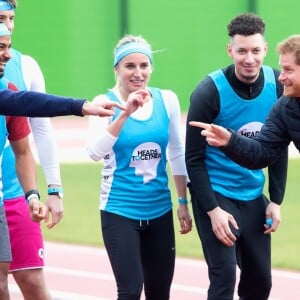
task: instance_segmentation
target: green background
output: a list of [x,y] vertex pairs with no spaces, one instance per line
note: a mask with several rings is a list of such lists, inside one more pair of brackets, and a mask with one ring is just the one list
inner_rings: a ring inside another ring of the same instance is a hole
[[[225,50],[228,40],[226,28],[228,23],[235,15],[249,11],[253,11],[262,16],[266,22],[266,38],[270,47],[265,63],[274,67],[278,67],[278,56],[275,50],[277,43],[291,34],[299,33],[300,17],[300,0],[238,0],[216,1],[192,0],[185,1],[153,0],[55,0],[49,1],[19,0],[15,23],[16,27],[13,37],[13,46],[25,54],[30,54],[39,62],[44,74],[48,92],[60,95],[91,98],[100,93],[104,93],[114,85],[114,77],[112,68],[114,47],[124,32],[144,36],[152,45],[155,55],[154,71],[150,84],[161,88],[170,89],[178,94],[183,112],[187,110],[191,91],[206,74],[231,62]],[[98,198],[101,164],[62,165],[62,176],[66,196],[64,200],[65,216],[59,225],[50,231],[44,226],[45,239],[75,243],[81,243],[95,245],[102,245],[98,207]],[[290,166],[286,198],[282,207],[283,221],[277,233],[273,235],[273,266],[300,270],[299,254],[300,247],[298,224],[300,203],[297,198],[299,191],[299,161],[295,160]],[[175,220],[178,255],[202,258],[200,242],[195,229],[190,234],[183,236],[178,233],[178,222]],[[40,174],[40,191],[45,191],[44,177]]]
[[91,99],[97,94],[106,92],[114,83],[112,64],[114,47],[123,33],[129,33],[143,36],[151,43],[153,50],[158,52],[154,55],[154,72],[151,79],[150,85],[173,90],[179,97],[183,111],[187,111],[190,93],[196,85],[207,73],[230,63],[226,50],[228,40],[226,28],[229,21],[236,15],[251,10],[262,16],[266,22],[266,36],[269,46],[269,52],[265,62],[274,67],[278,67],[278,57],[275,49],[278,42],[292,34],[299,33],[300,17],[299,19],[300,0],[247,0],[212,1],[194,0],[183,1],[155,0],[54,0],[50,1],[18,0],[15,23],[16,27],[13,39],[13,46],[24,53],[30,54],[39,62],[45,77],[48,92],[61,95],[87,98]]

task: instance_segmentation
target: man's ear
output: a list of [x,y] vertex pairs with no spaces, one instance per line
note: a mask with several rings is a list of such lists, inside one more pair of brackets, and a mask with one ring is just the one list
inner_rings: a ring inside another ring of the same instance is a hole
[[232,48],[230,44],[228,43],[226,47],[227,48],[227,52],[230,58],[232,58]]

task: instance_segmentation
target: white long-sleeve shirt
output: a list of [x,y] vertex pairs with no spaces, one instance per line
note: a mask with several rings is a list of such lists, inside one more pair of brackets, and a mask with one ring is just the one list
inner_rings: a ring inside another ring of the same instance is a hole
[[[169,90],[161,90],[167,113],[170,120],[169,127],[169,141],[167,149],[168,161],[169,159],[171,170],[173,175],[187,175],[186,167],[185,166],[184,151],[183,134],[181,126],[182,122],[179,102],[175,93]],[[90,116],[89,119],[89,125],[87,147],[87,151],[89,155],[93,160],[97,161],[103,158],[106,154],[110,152],[116,141],[117,137],[112,136],[106,129],[113,117],[104,117],[102,118]],[[132,116],[133,117],[140,120],[145,120],[151,115],[153,107],[152,100],[138,109]],[[107,96],[103,95],[100,95],[94,101],[102,100],[100,99]],[[121,99],[120,95],[116,89],[112,91]]]
[[[29,118],[29,120],[35,144],[37,150],[38,158],[41,164],[48,185],[52,184],[61,185],[61,179],[57,149],[54,133],[50,118]],[[27,89],[27,90],[41,92],[45,93],[45,82],[44,77],[40,68],[38,64],[35,59],[30,56],[21,54],[21,65],[23,76]]]

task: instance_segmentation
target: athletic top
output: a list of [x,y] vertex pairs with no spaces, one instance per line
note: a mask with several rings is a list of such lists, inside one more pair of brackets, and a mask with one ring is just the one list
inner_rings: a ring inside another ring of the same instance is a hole
[[[100,197],[100,209],[137,220],[148,220],[159,217],[169,211],[172,206],[170,191],[168,186],[167,161],[169,159],[173,175],[186,175],[184,160],[184,148],[180,128],[181,122],[179,102],[176,95],[170,91],[165,91],[155,88],[149,88],[153,101],[150,101],[140,108],[127,119],[118,137],[111,136],[104,128],[118,116],[120,110],[116,112],[115,116],[108,118],[90,118],[89,135],[87,150],[91,158],[95,160],[103,159],[102,179]],[[121,103],[120,96],[116,90],[111,90],[110,92],[102,96]]]
[[27,90],[27,88],[24,80],[21,59],[22,54],[18,51],[14,50],[16,49],[11,48],[10,51],[12,56],[10,60],[6,63],[5,70],[5,78],[6,78],[11,82],[12,82],[17,86],[18,90]]
[[[220,96],[220,110],[218,115],[213,121],[213,123],[227,128],[231,128],[241,134],[251,138],[258,134],[271,108],[277,99],[274,73],[271,67],[263,66],[264,78],[264,85],[260,94],[249,101],[238,96],[228,82],[222,70],[209,74],[218,89]],[[206,149],[206,164],[211,184],[213,190],[229,198],[245,201],[252,200],[258,197],[263,193],[263,189],[265,178],[262,170],[251,170],[241,167],[226,156],[220,149],[208,145]]]
[[[235,109],[250,107],[252,101],[256,102],[261,101],[256,110],[261,110],[260,106],[262,103],[260,96],[264,88],[271,92],[270,97],[278,99],[282,94],[283,88],[282,84],[278,81],[279,71],[274,69],[261,68],[259,75],[255,82],[249,84],[241,81],[235,76],[235,67],[233,64],[219,71],[224,74],[226,80],[222,79],[223,85],[218,88],[211,76],[206,76],[196,87],[192,93],[190,101],[190,105],[187,117],[186,138],[186,162],[190,181],[189,188],[193,195],[193,201],[197,201],[199,207],[206,212],[211,210],[218,206],[215,191],[217,185],[221,186],[222,183],[215,182],[213,187],[210,181],[210,176],[212,173],[212,165],[209,175],[206,163],[206,153],[208,145],[205,138],[200,133],[199,128],[189,126],[188,121],[199,121],[207,123],[220,122],[224,122],[218,116],[221,112],[225,118],[227,114],[223,106],[226,104],[224,95],[220,95],[219,88],[222,88],[222,94],[226,86],[229,88],[229,92],[237,103],[232,104],[232,101],[228,98],[229,104],[238,106]],[[270,200],[278,204],[282,202],[285,190],[288,150],[282,152],[282,157],[273,164],[268,167],[269,187],[269,192]],[[240,129],[242,128],[242,123],[251,123],[246,113],[240,110],[235,115],[231,107],[227,106],[229,117],[223,120],[227,123],[236,121],[241,123],[235,125]],[[232,199],[243,200],[245,196],[240,199],[237,197],[241,195],[244,186],[239,178],[235,178],[230,169],[229,172],[232,181],[230,189],[236,184],[236,196]],[[274,84],[272,77],[272,71],[275,82],[275,88],[276,93],[266,85],[265,80],[269,81],[269,85]],[[224,166],[216,162],[215,165],[217,171]],[[256,134],[251,130],[246,134],[249,136]],[[227,190],[226,184],[223,184],[222,190]],[[229,176],[226,181],[230,181]],[[268,102],[268,96],[265,100]],[[241,112],[244,118],[241,118]],[[232,195],[232,191],[228,194]],[[219,192],[222,189],[218,188]]]
[[[18,140],[27,136],[30,132],[29,124],[26,117],[20,117],[0,116],[0,156],[2,161],[2,156],[7,139],[13,141]],[[18,89],[6,79],[2,77],[0,80],[0,90],[6,89],[10,89],[15,90]],[[2,206],[3,202],[2,177],[0,181],[0,206]],[[1,169],[4,174],[9,171],[12,167],[11,165],[5,165],[5,167]],[[0,173],[1,175],[1,170]]]
[[[1,155],[3,151],[7,136],[7,132],[5,116],[1,116],[0,114],[0,164],[2,160],[2,155]],[[2,182],[1,169],[0,171],[0,208],[3,204],[3,194],[2,189],[3,185]]]
[[[47,180],[47,184],[61,184],[59,166],[54,136],[50,120],[49,118],[29,118],[33,136],[37,147],[39,158]],[[23,55],[18,51],[11,49],[12,57],[7,64],[5,68],[5,76],[17,86],[19,90],[33,90],[41,92],[45,92],[44,78],[38,65],[31,57]],[[2,164],[2,168],[5,172],[2,171],[3,177],[3,186],[4,200],[12,199],[25,194],[18,179],[16,168],[10,167],[15,165],[15,157],[13,152],[9,143],[7,143],[3,155]],[[25,82],[24,76],[27,80],[27,86]]]

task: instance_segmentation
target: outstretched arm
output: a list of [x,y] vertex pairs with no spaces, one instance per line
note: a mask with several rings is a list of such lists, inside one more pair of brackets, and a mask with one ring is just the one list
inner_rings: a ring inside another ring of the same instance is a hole
[[287,147],[290,141],[289,136],[284,127],[280,129],[271,118],[268,118],[258,135],[252,139],[242,136],[234,132],[217,125],[198,122],[190,122],[190,125],[202,128],[201,135],[205,136],[208,144],[212,146],[219,147],[230,159],[244,167],[251,169],[260,169],[273,164]]
[[120,104],[109,101],[105,101],[96,103],[89,102],[83,99],[78,99],[58,96],[30,91],[22,91],[16,92],[8,90],[0,90],[0,114],[4,115],[38,117],[49,117],[69,115],[73,115],[82,116],[87,115],[110,116],[114,114],[113,108],[117,107],[123,110],[125,109]]

